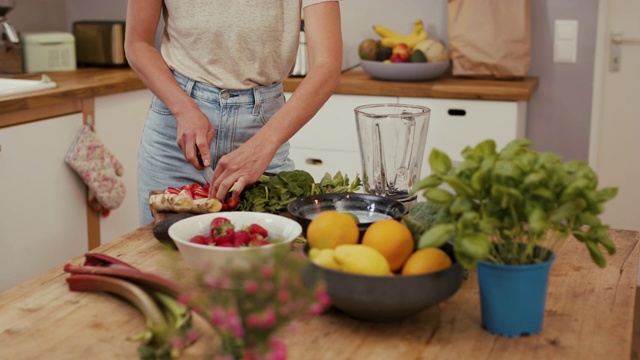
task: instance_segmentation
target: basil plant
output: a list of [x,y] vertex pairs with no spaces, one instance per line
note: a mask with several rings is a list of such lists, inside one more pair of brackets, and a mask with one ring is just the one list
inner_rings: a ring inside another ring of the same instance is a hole
[[454,167],[448,155],[437,149],[433,149],[429,157],[432,174],[414,184],[412,193],[422,192],[427,200],[440,205],[441,209],[434,226],[422,234],[418,241],[418,248],[439,247],[450,241],[453,245],[458,262],[469,269],[481,260],[504,264],[532,264],[548,260],[557,249],[558,245],[571,236],[585,244],[594,262],[601,267],[607,266],[602,248],[612,255],[615,251],[615,246],[607,234],[609,226],[602,223],[599,216],[604,211],[603,204],[617,195],[617,188],[597,189],[598,181],[597,175],[586,162],[575,160],[564,162],[555,153],[537,152],[529,148],[533,143],[527,139],[515,139],[498,152],[494,140],[489,139],[462,151],[463,161]]

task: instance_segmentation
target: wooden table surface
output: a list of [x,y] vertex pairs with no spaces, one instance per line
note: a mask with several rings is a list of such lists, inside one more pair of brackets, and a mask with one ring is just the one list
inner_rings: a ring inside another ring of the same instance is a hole
[[[609,257],[607,269],[601,269],[593,264],[585,247],[576,241],[566,242],[551,270],[544,327],[541,333],[529,337],[509,338],[494,336],[481,328],[476,274],[472,271],[460,290],[448,300],[404,321],[391,323],[372,323],[355,320],[335,310],[297,323],[297,332],[282,332],[281,337],[288,347],[289,359],[483,359],[630,359],[640,232],[613,229],[610,234],[617,247],[616,255]],[[137,359],[137,343],[126,339],[144,329],[144,319],[130,305],[107,294],[69,292],[61,265],[0,294],[0,359]],[[169,254],[153,236],[149,225],[103,245],[95,250],[120,258],[144,270],[171,277],[176,267],[169,264]],[[217,340],[202,320],[196,325],[204,335],[185,353],[183,358],[201,358],[208,344]],[[84,258],[78,257],[70,262],[80,263]]]

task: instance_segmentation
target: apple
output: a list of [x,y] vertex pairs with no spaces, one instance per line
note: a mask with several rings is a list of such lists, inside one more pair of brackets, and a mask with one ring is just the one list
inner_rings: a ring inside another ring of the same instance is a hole
[[402,43],[395,45],[392,49],[391,62],[407,62],[409,59],[411,55],[411,50],[408,46],[407,44]]

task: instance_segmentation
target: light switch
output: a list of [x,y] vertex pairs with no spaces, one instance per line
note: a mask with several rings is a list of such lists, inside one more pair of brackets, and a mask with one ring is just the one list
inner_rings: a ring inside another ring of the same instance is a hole
[[578,20],[555,20],[554,41],[553,61],[556,63],[576,63],[577,57]]

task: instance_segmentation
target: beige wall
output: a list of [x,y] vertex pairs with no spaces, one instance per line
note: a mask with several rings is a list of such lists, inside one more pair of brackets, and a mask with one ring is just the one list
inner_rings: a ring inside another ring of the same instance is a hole
[[[529,75],[540,77],[540,86],[529,103],[526,136],[534,140],[537,150],[557,152],[566,159],[588,160],[597,11],[597,0],[532,0],[532,63]],[[421,18],[427,27],[429,35],[447,42],[447,0],[341,0],[343,18],[342,24],[345,47],[345,65],[357,64],[357,46],[364,38],[376,36],[370,27],[375,24],[382,24],[401,32],[409,32],[414,19]],[[8,17],[19,31],[39,31],[46,30],[69,31],[74,20],[125,20],[127,0],[17,0],[18,4]],[[579,21],[577,64],[554,64],[552,60],[554,21],[557,19],[574,19]]]

